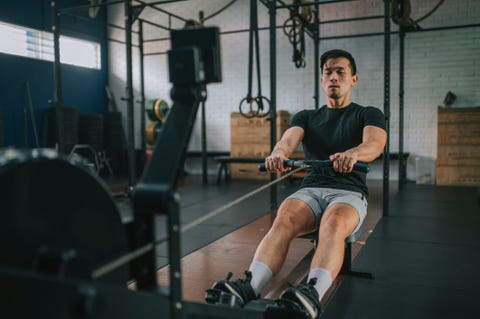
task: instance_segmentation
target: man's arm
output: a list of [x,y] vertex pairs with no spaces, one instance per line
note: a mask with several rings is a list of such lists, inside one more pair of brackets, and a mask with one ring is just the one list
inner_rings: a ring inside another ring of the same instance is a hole
[[365,126],[363,130],[363,135],[361,144],[344,152],[336,153],[329,156],[333,163],[333,167],[335,171],[343,173],[348,173],[352,171],[354,165],[357,161],[370,162],[379,157],[385,146],[387,138],[387,132],[381,128],[374,126]]
[[295,150],[302,140],[304,136],[304,129],[297,126],[293,126],[285,131],[281,139],[275,146],[271,154],[265,160],[265,166],[267,171],[276,172],[281,172],[290,170],[292,168],[285,168],[283,165],[283,161],[287,159]]

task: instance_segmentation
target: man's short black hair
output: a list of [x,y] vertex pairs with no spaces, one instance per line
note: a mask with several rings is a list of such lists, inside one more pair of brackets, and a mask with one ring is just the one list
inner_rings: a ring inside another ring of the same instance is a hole
[[356,69],[356,65],[355,61],[353,57],[349,52],[339,49],[333,49],[335,50],[330,50],[323,53],[320,59],[320,63],[321,69],[323,72],[323,67],[327,60],[329,59],[343,57],[348,59],[350,63],[350,67],[352,72],[352,75],[355,75],[357,70]]

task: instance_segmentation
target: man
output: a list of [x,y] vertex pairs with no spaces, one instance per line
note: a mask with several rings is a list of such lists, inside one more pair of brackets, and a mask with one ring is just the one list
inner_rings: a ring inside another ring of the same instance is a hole
[[306,159],[332,160],[333,168],[316,168],[310,169],[299,190],[283,201],[278,210],[276,218],[271,228],[259,245],[245,278],[232,281],[228,278],[215,283],[214,288],[235,295],[243,305],[258,297],[272,276],[278,273],[285,260],[290,241],[296,237],[318,229],[318,245],[312,260],[306,285],[286,288],[279,299],[295,303],[308,312],[311,318],[317,318],[322,309],[320,301],[339,272],[343,261],[344,247],[344,240],[359,228],[366,215],[368,192],[365,173],[352,170],[356,161],[371,162],[381,154],[386,142],[385,117],[379,109],[372,107],[364,107],[352,102],[351,91],[358,81],[355,61],[348,52],[341,50],[330,50],[321,56],[321,83],[327,98],[327,104],[316,110],[303,110],[294,115],[289,127],[265,161],[266,169],[271,172],[282,172],[290,169],[283,166],[283,161],[289,157],[302,141]]

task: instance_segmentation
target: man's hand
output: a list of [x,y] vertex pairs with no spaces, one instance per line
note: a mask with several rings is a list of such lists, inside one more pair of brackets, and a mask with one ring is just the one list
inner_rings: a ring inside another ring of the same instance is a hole
[[333,167],[334,171],[342,173],[350,173],[353,169],[354,165],[359,161],[368,163],[376,159],[381,153],[385,145],[387,139],[387,135],[384,129],[373,126],[365,126],[363,130],[363,142],[359,145],[348,150],[330,155],[330,159],[333,163]]
[[344,152],[337,153],[330,155],[330,159],[333,163],[333,167],[334,171],[342,173],[351,173],[356,162],[357,164],[358,158],[357,153],[351,150],[348,150]]
[[283,162],[292,154],[303,138],[304,134],[304,129],[298,126],[293,126],[286,130],[283,135],[281,139],[275,146],[270,156],[266,157],[265,162],[265,167],[267,171],[272,172],[283,172],[291,170],[291,167],[284,167]]
[[284,152],[277,151],[273,151],[272,154],[265,159],[265,167],[267,171],[272,172],[285,172],[291,170],[291,167],[284,167],[283,162],[288,159],[283,153]]

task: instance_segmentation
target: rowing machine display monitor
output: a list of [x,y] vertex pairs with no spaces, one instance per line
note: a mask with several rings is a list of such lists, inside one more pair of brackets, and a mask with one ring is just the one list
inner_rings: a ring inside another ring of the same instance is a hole
[[222,81],[221,69],[220,48],[219,31],[218,27],[206,27],[200,26],[198,27],[190,27],[186,29],[171,31],[171,49],[168,54],[170,81],[175,84],[204,84]]

